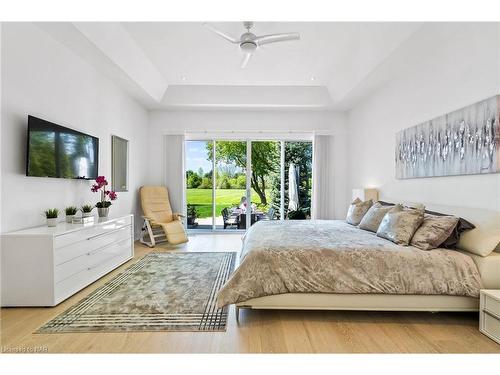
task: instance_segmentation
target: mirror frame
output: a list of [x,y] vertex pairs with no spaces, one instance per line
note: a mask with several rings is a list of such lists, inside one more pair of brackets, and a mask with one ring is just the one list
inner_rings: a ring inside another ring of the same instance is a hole
[[[111,139],[111,164],[112,162],[111,169],[111,180],[112,190],[116,192],[129,192],[129,140],[112,134]],[[117,147],[114,142],[121,142],[125,143],[126,147],[125,173],[125,183],[126,187],[124,189],[120,186],[116,186],[115,181],[115,164],[118,162],[115,159],[115,148]]]

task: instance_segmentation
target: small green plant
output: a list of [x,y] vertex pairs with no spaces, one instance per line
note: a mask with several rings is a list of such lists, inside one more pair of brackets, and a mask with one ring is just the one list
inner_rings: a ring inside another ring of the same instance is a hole
[[195,206],[191,204],[188,204],[187,207],[187,216],[196,219],[197,217],[197,210]]
[[65,214],[68,216],[75,215],[77,213],[78,209],[78,208],[74,206],[70,206],[65,208]]
[[81,206],[80,210],[84,213],[90,213],[94,208],[95,207],[89,204],[85,204]]
[[45,215],[47,219],[53,219],[58,217],[59,211],[57,208],[51,208],[53,209],[48,209],[44,211]]

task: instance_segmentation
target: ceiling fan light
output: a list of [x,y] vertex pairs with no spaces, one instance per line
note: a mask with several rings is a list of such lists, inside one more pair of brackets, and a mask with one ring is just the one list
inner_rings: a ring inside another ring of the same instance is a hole
[[241,50],[246,53],[254,52],[257,47],[256,43],[248,41],[244,42],[243,41],[240,45]]

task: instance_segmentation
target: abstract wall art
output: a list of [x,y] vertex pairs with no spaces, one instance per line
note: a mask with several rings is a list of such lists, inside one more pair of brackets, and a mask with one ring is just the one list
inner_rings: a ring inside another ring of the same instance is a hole
[[425,177],[462,175],[481,174],[500,172],[500,96],[496,96],[401,131],[396,136],[395,160],[396,164],[396,179],[403,179]]

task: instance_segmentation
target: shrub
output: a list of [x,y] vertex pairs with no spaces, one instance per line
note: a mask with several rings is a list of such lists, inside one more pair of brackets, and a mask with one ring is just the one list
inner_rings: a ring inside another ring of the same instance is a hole
[[190,174],[187,179],[187,187],[190,188],[198,188],[202,183],[202,179],[199,175],[195,174]]
[[299,210],[295,211],[289,211],[288,214],[288,219],[291,220],[304,220],[306,219],[306,215],[303,211]]

